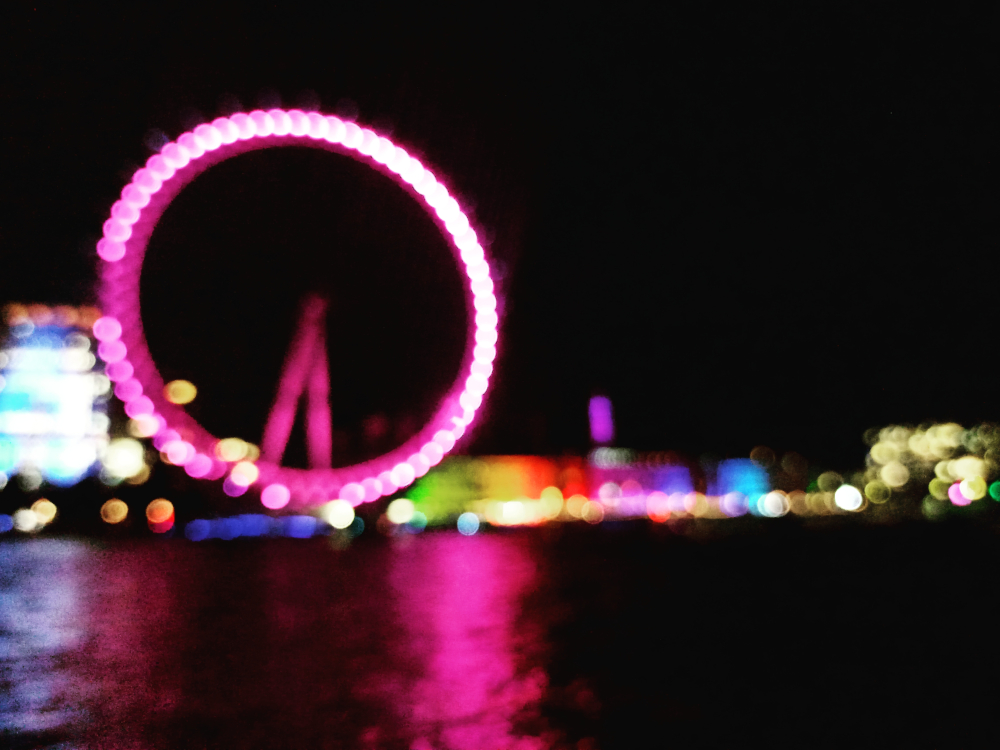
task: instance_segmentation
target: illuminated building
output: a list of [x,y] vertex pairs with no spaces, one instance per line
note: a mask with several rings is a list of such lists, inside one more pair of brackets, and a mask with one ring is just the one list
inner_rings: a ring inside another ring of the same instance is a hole
[[8,335],[0,355],[0,470],[6,478],[17,473],[26,489],[37,489],[43,481],[60,486],[70,486],[92,472],[108,444],[109,420],[105,406],[110,390],[110,382],[98,369],[89,330],[99,313],[95,308],[83,308],[10,305],[5,309]]

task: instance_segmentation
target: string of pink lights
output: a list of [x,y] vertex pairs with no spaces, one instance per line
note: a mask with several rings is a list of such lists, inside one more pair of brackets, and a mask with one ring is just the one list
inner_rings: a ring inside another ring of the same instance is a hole
[[[132,176],[104,225],[96,250],[102,261],[101,299],[105,315],[94,323],[93,331],[116,396],[124,402],[128,416],[143,423],[155,446],[195,479],[222,480],[226,493],[237,497],[253,486],[259,488],[263,505],[271,509],[312,506],[340,497],[355,506],[390,494],[413,483],[452,450],[474,418],[490,383],[498,338],[497,301],[486,255],[466,214],[435,174],[389,139],[352,122],[314,112],[276,109],[235,114],[202,124],[166,145]],[[169,203],[194,177],[218,162],[250,150],[283,145],[309,145],[349,156],[385,174],[417,199],[442,230],[468,278],[471,326],[466,362],[456,383],[426,427],[396,450],[363,464],[340,468],[290,469],[266,458],[231,462],[220,459],[213,448],[219,442],[178,405],[163,398],[163,382],[144,337],[139,312],[139,280],[148,240]]]

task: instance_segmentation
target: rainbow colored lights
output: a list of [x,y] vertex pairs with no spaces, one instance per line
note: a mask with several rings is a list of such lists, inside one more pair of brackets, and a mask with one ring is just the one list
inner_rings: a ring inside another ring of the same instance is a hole
[[[595,448],[586,461],[529,457],[451,458],[419,481],[407,493],[408,508],[424,514],[431,525],[459,523],[472,529],[471,519],[494,526],[535,526],[547,523],[580,520],[592,523],[645,517],[659,523],[685,519],[721,520],[743,516],[774,518],[789,515],[801,517],[854,516],[878,522],[908,518],[938,519],[950,511],[979,512],[977,502],[987,497],[1000,501],[1000,427],[989,423],[968,429],[954,423],[910,427],[894,425],[865,433],[870,447],[865,470],[843,475],[809,466],[803,457],[791,452],[779,458],[766,447],[755,448],[749,459],[730,459],[708,464],[687,464],[674,454],[640,454],[622,448]],[[402,500],[395,500],[385,515],[391,523],[406,523],[391,512]]]
[[[225,477],[224,491],[235,497],[258,485],[264,507],[312,507],[340,498],[355,506],[396,492],[423,476],[449,452],[471,424],[489,386],[498,337],[497,301],[485,253],[465,213],[445,186],[423,164],[388,139],[365,127],[315,112],[275,110],[233,114],[201,125],[170,143],[138,170],[113,206],[96,249],[102,263],[101,297],[107,313],[92,325],[108,375],[134,424],[135,436],[152,436],[156,449],[194,477],[212,480]],[[347,155],[379,170],[416,197],[437,221],[468,276],[470,312],[474,320],[464,372],[427,426],[401,447],[380,458],[359,465],[337,469],[298,470],[281,467],[275,460],[252,459],[256,473],[216,452],[219,442],[182,409],[185,395],[165,386],[145,341],[140,320],[139,277],[147,244],[157,222],[175,195],[199,173],[222,160],[253,149],[286,145],[308,145]]]
[[[690,463],[671,453],[640,453],[618,448],[597,448],[586,458],[521,456],[451,457],[416,481],[406,494],[389,502],[374,528],[387,535],[419,533],[428,527],[452,526],[465,536],[475,535],[486,525],[494,527],[528,527],[567,522],[602,523],[641,518],[668,524],[690,520],[713,522],[740,517],[777,518],[784,516],[854,518],[876,522],[921,518],[937,520],[948,514],[979,514],[994,504],[982,500],[1000,501],[1000,427],[987,424],[968,429],[949,423],[919,427],[891,426],[866,434],[870,446],[865,469],[847,475],[810,466],[802,457],[791,452],[779,458],[767,448],[754,448],[752,458]],[[185,525],[185,535],[192,540],[269,536],[308,538],[342,531],[354,538],[365,528],[352,502],[341,498],[317,506],[311,513],[270,516],[249,513],[226,519],[192,521]],[[38,533],[57,517],[55,505],[42,499],[10,516],[0,515],[0,532]],[[161,534],[174,526],[174,505],[161,497],[145,507],[150,531]],[[128,505],[114,498],[103,505],[99,516],[109,526],[123,522],[129,515]],[[269,487],[261,495],[269,510],[284,511],[289,503],[288,490]],[[253,446],[233,440],[219,444],[229,458],[252,456]]]

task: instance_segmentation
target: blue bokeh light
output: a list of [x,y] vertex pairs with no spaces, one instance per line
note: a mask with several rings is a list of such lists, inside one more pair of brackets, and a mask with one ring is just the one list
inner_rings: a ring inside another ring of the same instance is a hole
[[470,536],[474,535],[478,532],[480,523],[478,516],[472,512],[464,512],[459,517],[457,523],[458,532],[466,536]]

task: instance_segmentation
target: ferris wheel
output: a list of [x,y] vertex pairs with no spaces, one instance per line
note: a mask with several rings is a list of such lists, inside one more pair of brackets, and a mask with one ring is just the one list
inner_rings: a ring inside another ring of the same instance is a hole
[[[101,259],[100,298],[104,315],[93,327],[108,376],[129,417],[143,424],[156,447],[190,476],[208,481],[222,480],[227,494],[237,496],[253,488],[267,508],[307,507],[342,498],[355,506],[394,493],[423,475],[452,449],[472,422],[490,384],[498,337],[497,300],[485,253],[463,209],[437,176],[391,140],[355,123],[316,112],[274,109],[239,113],[202,124],[165,146],[136,172],[112,208],[96,250]],[[141,316],[140,277],[149,240],[168,206],[186,185],[215,164],[248,151],[285,146],[309,146],[352,158],[389,177],[412,196],[437,224],[467,279],[466,299],[470,323],[463,363],[450,390],[427,423],[401,445],[373,459],[335,469],[331,464],[331,426],[325,328],[325,299],[312,295],[302,301],[298,328],[289,345],[258,457],[230,457],[216,449],[221,441],[164,394],[164,380],[146,342]],[[291,468],[281,464],[299,402],[306,399],[305,419],[309,469]]]

